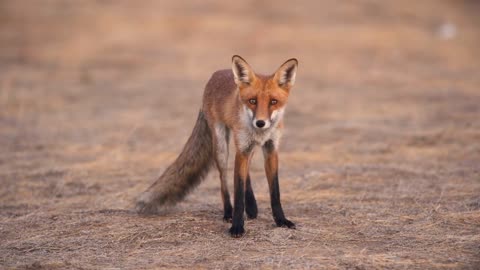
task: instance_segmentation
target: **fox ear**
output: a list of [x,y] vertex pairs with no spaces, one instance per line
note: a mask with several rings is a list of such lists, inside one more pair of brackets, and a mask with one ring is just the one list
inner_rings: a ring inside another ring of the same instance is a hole
[[246,61],[241,57],[235,54],[232,58],[232,69],[234,76],[235,83],[239,86],[242,85],[247,85],[251,84],[254,79],[254,73],[252,69]]
[[283,63],[276,72],[274,76],[274,80],[277,82],[280,87],[287,89],[291,88],[294,85],[295,81],[298,64],[298,63],[297,59],[293,58],[292,58]]

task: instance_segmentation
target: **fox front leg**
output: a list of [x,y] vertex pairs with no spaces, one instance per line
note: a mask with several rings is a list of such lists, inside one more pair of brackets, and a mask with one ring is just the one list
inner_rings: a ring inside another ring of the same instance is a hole
[[251,158],[251,150],[247,153],[241,152],[237,152],[235,158],[234,181],[234,207],[233,214],[232,225],[229,231],[233,237],[241,237],[245,233],[244,226],[245,197],[245,193],[248,174],[250,158]]
[[283,211],[280,198],[280,192],[278,176],[278,154],[275,148],[276,148],[272,140],[268,140],[263,147],[263,151],[265,160],[265,170],[268,181],[269,189],[270,193],[271,205],[273,217],[275,222],[278,227],[286,227],[294,229],[295,228],[295,224],[286,218]]

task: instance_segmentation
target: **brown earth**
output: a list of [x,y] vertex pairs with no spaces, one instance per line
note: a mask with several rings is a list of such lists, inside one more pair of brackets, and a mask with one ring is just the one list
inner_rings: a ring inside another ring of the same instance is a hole
[[[67,269],[225,268],[402,269],[480,269],[480,16],[480,5],[474,1],[248,1],[244,2],[180,1],[27,1],[1,0],[0,6],[0,269]],[[258,154],[251,173],[260,211],[258,220],[246,221],[246,236],[234,240],[226,233],[230,224],[223,223],[217,172],[213,172],[185,201],[162,216],[140,217],[133,210],[133,201],[178,154],[195,121],[205,83],[213,71],[229,67],[232,54],[241,54],[260,72],[274,71],[286,58],[297,57],[301,64],[286,116],[286,130],[280,155],[282,200],[287,216],[298,224],[296,231],[272,226],[267,185]]]

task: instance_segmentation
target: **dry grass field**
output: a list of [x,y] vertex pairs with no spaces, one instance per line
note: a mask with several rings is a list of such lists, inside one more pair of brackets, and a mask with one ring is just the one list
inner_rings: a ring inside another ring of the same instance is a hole
[[[29,1],[1,0],[0,13],[0,269],[150,269],[155,268],[284,269],[480,269],[480,4],[475,1],[312,1],[168,1]],[[218,175],[215,170],[185,201],[161,216],[140,217],[133,210],[135,197],[147,188],[180,151],[196,120],[204,85],[213,71],[229,67],[232,54],[240,54],[260,73],[273,72],[286,58],[297,57],[301,64],[286,114],[286,129],[280,154],[280,184],[285,214],[298,225],[296,231],[273,226],[267,186],[259,153],[253,161],[252,178],[259,207],[259,219],[246,221],[246,236],[236,240],[228,235],[229,224],[223,223]]]

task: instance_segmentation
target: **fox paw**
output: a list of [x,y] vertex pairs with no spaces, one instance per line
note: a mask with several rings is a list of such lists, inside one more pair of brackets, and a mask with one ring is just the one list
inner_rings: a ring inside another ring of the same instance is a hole
[[284,218],[285,219],[282,219],[276,220],[276,225],[279,227],[286,227],[292,229],[296,229],[296,227],[294,223]]
[[224,215],[223,220],[225,223],[231,223],[232,221],[232,215]]
[[257,218],[258,212],[257,206],[255,201],[251,202],[248,202],[247,200],[245,211],[249,219],[253,219]]
[[244,228],[243,226],[233,225],[232,226],[229,230],[230,235],[233,237],[238,238],[242,236],[245,232]]
[[232,223],[233,212],[232,205],[231,206],[230,201],[227,201],[227,203],[223,205],[223,221],[227,223]]
[[228,205],[224,207],[224,212],[223,221],[227,223],[231,223],[232,221],[232,217],[233,217],[232,213],[233,211],[231,206],[229,205]]

